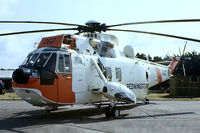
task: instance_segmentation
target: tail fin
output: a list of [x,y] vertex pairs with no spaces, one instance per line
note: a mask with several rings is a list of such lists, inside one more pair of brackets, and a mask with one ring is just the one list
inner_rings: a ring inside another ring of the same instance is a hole
[[[179,47],[180,57],[174,57],[172,61],[169,65],[169,66],[171,70],[171,74],[173,74],[178,65],[179,65],[180,61],[184,55],[187,43],[187,41],[186,41],[184,46],[182,54],[181,53],[181,52]],[[183,62],[182,63],[182,64],[184,76],[186,76],[185,72],[185,68]]]
[[169,66],[171,70],[171,73],[172,75],[180,62],[180,57],[174,57],[172,61],[169,65]]

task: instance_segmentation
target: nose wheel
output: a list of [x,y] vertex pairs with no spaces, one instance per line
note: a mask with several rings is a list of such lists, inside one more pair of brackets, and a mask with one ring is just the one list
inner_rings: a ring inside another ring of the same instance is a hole
[[107,107],[105,110],[105,115],[107,118],[112,117],[116,118],[120,116],[120,110],[115,107],[111,108],[113,107]]

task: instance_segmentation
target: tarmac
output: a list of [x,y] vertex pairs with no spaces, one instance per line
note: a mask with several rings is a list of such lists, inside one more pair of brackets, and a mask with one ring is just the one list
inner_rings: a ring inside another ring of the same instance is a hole
[[104,111],[103,109],[98,109],[94,106],[84,105],[66,106],[54,111],[48,112],[43,109],[39,107],[35,107],[21,100],[13,101],[0,100],[0,132],[5,133],[10,132],[25,133],[29,132],[38,133],[36,132],[43,133],[56,133],[54,132],[61,133],[114,133],[166,133],[172,132],[191,133],[200,133],[200,101],[150,101],[150,104],[146,105],[140,103],[137,105],[127,105],[120,107],[121,111],[121,114],[119,118],[105,118]]

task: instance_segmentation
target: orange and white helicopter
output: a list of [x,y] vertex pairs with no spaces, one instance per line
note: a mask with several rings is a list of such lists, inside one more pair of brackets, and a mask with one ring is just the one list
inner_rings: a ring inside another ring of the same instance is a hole
[[120,116],[120,112],[116,105],[119,100],[126,103],[132,103],[136,104],[138,100],[143,100],[148,104],[147,93],[149,88],[170,79],[179,62],[176,58],[167,66],[135,58],[134,50],[132,46],[125,46],[123,53],[119,52],[117,38],[113,35],[101,33],[107,31],[116,31],[131,32],[155,35],[200,42],[200,40],[178,36],[159,33],[132,30],[114,29],[112,27],[124,26],[126,25],[162,23],[183,22],[199,22],[199,19],[185,19],[183,20],[169,20],[153,21],[130,23],[111,25],[102,24],[95,21],[89,21],[84,25],[64,23],[50,22],[24,21],[0,21],[0,23],[24,23],[47,24],[53,24],[69,26],[75,26],[75,28],[49,29],[44,30],[26,31],[10,33],[0,34],[2,36],[42,32],[47,32],[63,30],[77,30],[78,34],[65,34],[47,37],[42,38],[37,49],[33,51],[28,55],[23,63],[13,73],[13,88],[17,95],[27,102],[35,106],[44,107],[48,109],[55,109],[60,106],[76,104],[101,103],[105,101],[109,101],[109,106],[104,110],[107,117],[111,116],[116,117]]

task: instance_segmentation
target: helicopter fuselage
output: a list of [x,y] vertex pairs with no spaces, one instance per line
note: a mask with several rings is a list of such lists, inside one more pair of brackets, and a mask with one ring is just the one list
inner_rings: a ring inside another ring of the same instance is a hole
[[[83,55],[71,50],[57,51],[48,51],[40,53],[35,52],[34,54],[38,54],[37,57],[44,53],[51,55],[51,57],[56,54],[55,66],[55,70],[56,78],[49,70],[41,69],[40,72],[32,73],[30,78],[27,83],[21,84],[15,83],[13,88],[18,95],[24,100],[34,105],[39,106],[53,106],[69,104],[82,104],[98,102],[105,101],[107,100],[102,94],[94,93],[94,89],[100,90],[104,85],[102,80],[94,66],[91,62],[91,58],[94,58],[98,63],[98,58],[91,55]],[[143,99],[147,97],[148,88],[164,81],[168,80],[170,78],[169,67],[154,64],[138,59],[132,59],[123,57],[121,58],[100,58],[101,62],[104,67],[104,75],[109,82],[117,82],[126,86],[136,95],[137,99]],[[70,64],[65,64],[65,62],[68,63]],[[48,65],[48,62],[45,64]],[[51,78],[53,75],[53,79]]]
[[[81,41],[82,45],[81,46],[77,45],[75,50],[71,48],[58,48],[54,47],[54,41],[58,44],[62,45],[62,41],[55,41],[60,38],[63,41],[64,35],[52,38],[46,38],[42,40],[38,48],[29,54],[25,61],[13,74],[14,83],[13,84],[13,88],[15,91],[22,99],[35,106],[54,107],[71,104],[82,104],[102,102],[109,100],[131,102],[136,103],[136,99],[144,100],[147,96],[148,88],[170,79],[171,73],[171,68],[170,67],[135,58],[128,58],[124,56],[120,56],[114,51],[112,51],[113,45],[103,42],[102,50],[97,49],[101,43],[97,42],[91,42],[91,39],[85,38],[87,39]],[[108,55],[103,49],[111,51]]]

